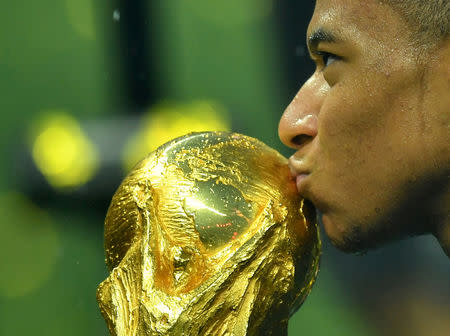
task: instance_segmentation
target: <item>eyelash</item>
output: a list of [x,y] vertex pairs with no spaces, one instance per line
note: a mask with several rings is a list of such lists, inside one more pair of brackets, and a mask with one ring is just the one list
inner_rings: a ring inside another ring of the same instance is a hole
[[324,67],[325,68],[332,64],[328,64],[328,61],[330,57],[335,59],[334,60],[336,61],[341,59],[342,58],[332,53],[327,52],[323,51],[316,51],[316,53],[321,59],[323,63]]

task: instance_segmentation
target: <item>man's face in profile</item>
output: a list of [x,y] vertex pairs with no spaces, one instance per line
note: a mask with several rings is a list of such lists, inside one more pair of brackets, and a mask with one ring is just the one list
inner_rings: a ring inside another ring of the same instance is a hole
[[308,28],[308,46],[311,56],[318,68],[303,86],[282,116],[279,127],[280,138],[287,145],[297,150],[290,160],[291,171],[296,175],[299,193],[312,201],[321,213],[325,230],[335,245],[346,251],[362,250],[398,236],[420,233],[427,230],[414,223],[421,206],[427,206],[420,197],[427,196],[425,189],[434,178],[439,178],[449,159],[448,110],[450,106],[449,83],[444,75],[448,62],[435,54],[424,62],[419,61],[419,53],[411,37],[412,31],[403,18],[389,6],[376,0],[318,0],[315,11]]

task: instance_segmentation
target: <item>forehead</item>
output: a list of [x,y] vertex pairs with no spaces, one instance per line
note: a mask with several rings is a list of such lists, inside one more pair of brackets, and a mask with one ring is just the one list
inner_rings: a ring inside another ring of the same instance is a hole
[[388,5],[379,0],[317,0],[315,10],[308,29],[308,36],[319,29],[329,30],[343,39],[349,38],[355,40],[367,38],[381,40],[392,39],[392,37],[398,38],[404,35],[405,30],[407,27],[403,19]]

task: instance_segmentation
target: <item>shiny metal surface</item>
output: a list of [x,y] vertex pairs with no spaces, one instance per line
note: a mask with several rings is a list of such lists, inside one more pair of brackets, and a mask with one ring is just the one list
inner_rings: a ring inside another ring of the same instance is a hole
[[237,133],[208,132],[190,134],[163,145],[138,164],[124,180],[113,197],[105,222],[105,239],[106,261],[111,274],[99,287],[97,295],[101,310],[112,335],[282,335],[287,333],[288,317],[298,309],[310,291],[317,275],[319,265],[320,243],[314,212],[298,195],[285,158],[258,140]]

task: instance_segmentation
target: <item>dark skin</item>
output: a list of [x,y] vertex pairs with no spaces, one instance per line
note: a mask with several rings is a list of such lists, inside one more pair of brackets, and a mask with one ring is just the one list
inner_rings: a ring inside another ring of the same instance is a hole
[[450,200],[450,40],[446,39],[425,52],[417,50],[412,29],[400,15],[389,6],[374,0],[318,0],[308,30],[307,42],[311,57],[316,64],[316,71],[302,87],[282,116],[279,126],[279,135],[284,144],[297,150],[289,160],[292,173],[296,176],[298,191],[304,197],[312,201],[321,214],[326,233],[337,247],[348,252],[362,251],[404,237],[430,233],[436,237],[446,253],[450,256],[450,222],[449,218]]

